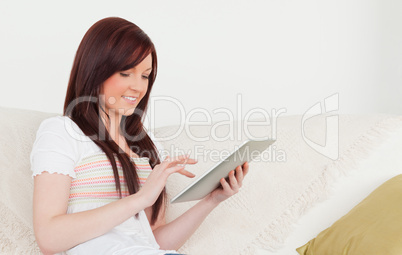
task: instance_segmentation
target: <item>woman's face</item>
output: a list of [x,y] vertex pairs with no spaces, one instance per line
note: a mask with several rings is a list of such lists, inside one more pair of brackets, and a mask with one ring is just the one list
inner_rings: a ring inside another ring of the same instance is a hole
[[135,108],[147,92],[148,84],[148,78],[152,70],[152,55],[150,54],[140,63],[131,69],[117,72],[107,79],[102,85],[100,94],[104,96],[104,105],[108,114],[112,111],[115,111],[115,114],[127,116],[133,114]]

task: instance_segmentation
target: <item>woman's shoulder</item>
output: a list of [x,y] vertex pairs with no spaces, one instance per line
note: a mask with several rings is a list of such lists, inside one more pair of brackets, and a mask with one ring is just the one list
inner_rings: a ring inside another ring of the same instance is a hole
[[68,117],[64,116],[56,115],[58,116],[54,116],[43,119],[39,126],[39,129],[37,130],[46,131],[56,131],[61,130],[65,122],[68,122]]
[[[55,155],[55,153],[66,156],[74,161],[76,165],[84,156],[99,153],[99,148],[92,141],[89,137],[84,134],[76,123],[68,116],[53,116],[42,120],[37,131],[31,154],[31,159],[41,153],[44,153],[43,157],[47,160],[50,155]],[[58,158],[59,162],[62,159]]]
[[86,141],[90,140],[81,130],[79,127],[70,117],[62,115],[57,115],[59,116],[54,116],[44,119],[41,123],[39,127],[37,132],[37,136],[47,133],[51,133],[55,135],[61,136],[66,139],[77,142],[82,141]]

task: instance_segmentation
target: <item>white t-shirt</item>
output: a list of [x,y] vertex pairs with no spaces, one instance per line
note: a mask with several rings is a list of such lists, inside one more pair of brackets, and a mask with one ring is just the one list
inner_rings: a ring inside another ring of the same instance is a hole
[[[75,213],[100,207],[119,199],[118,193],[116,190],[112,167],[104,152],[89,138],[81,130],[68,116],[56,116],[43,120],[39,127],[30,157],[32,177],[44,172],[65,174],[72,177],[67,213]],[[87,241],[59,254],[77,255],[82,254],[111,254],[120,255],[127,254],[150,255],[161,255],[167,253],[178,253],[173,250],[159,250],[159,246],[156,241],[144,210],[140,210],[138,220],[133,216],[103,235]],[[136,165],[141,187],[152,170],[147,157],[132,158]],[[122,197],[129,195],[124,178],[120,162],[116,161],[120,177]],[[148,134],[157,147],[160,157],[163,149],[162,145],[157,141],[152,133],[148,131]]]

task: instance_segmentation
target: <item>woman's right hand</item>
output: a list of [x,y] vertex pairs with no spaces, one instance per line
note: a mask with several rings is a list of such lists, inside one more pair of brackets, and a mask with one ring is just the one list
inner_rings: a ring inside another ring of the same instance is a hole
[[[166,157],[164,161],[159,164],[155,166],[140,190],[136,193],[143,199],[146,204],[146,207],[152,206],[156,201],[166,184],[168,178],[171,174],[176,172],[191,178],[195,177],[194,174],[184,169],[186,164],[194,164],[198,161],[189,157],[189,155],[181,155],[174,158]],[[185,164],[182,166],[177,164]]]

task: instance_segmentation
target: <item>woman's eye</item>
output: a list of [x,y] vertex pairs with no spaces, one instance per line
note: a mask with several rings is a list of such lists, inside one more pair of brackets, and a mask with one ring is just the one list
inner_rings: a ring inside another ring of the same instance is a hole
[[[119,74],[123,77],[128,77],[131,75],[126,73],[125,73],[121,73]],[[145,79],[149,79],[149,77],[147,76],[141,76]]]

